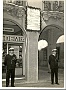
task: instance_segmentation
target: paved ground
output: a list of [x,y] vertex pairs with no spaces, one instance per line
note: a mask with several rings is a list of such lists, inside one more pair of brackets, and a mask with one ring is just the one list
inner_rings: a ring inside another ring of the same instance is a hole
[[[20,78],[21,79],[17,78],[15,80],[15,87],[36,87],[49,88],[63,88],[64,86],[64,70],[63,69],[59,69],[59,76],[58,74],[59,78],[59,84],[61,85],[55,85],[57,84],[52,85],[51,82],[50,73],[48,73],[48,69],[46,68],[40,68],[39,71],[39,79],[37,83],[29,83],[26,81],[24,77]],[[2,86],[5,87],[5,80],[2,81]]]

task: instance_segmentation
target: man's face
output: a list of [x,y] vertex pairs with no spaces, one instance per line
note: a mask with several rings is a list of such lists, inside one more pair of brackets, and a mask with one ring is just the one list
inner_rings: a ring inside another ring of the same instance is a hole
[[9,53],[11,55],[15,54],[14,53],[14,50],[10,50]]
[[56,51],[53,51],[52,54],[56,55]]

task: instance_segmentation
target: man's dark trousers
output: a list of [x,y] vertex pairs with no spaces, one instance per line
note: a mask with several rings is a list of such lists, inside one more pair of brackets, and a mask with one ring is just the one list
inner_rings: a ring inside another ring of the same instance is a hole
[[55,82],[57,85],[58,81],[58,68],[53,68],[55,69],[51,69],[51,81],[53,85],[54,81],[54,74],[55,76]]
[[9,79],[11,75],[11,84],[12,88],[14,85],[14,81],[15,73],[15,69],[7,69],[6,78],[6,87],[10,86],[9,85]]

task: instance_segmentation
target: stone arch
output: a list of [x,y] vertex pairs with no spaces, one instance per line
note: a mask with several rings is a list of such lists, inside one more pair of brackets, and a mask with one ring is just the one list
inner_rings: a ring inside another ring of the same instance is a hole
[[48,25],[40,31],[39,38],[41,34],[46,31],[50,29],[50,28],[54,28],[59,29],[63,34],[63,28],[60,26],[53,24],[49,25]]
[[[56,42],[59,37],[60,36],[64,34],[64,31],[62,27],[57,25],[51,24],[53,25],[49,25],[45,27],[42,31],[40,31],[38,40],[44,39],[48,42],[47,38],[49,37],[47,36],[49,32],[49,29],[51,33],[51,30],[55,30],[53,31],[58,34],[56,36],[55,39],[55,44]],[[56,31],[57,32],[55,32],[55,31]],[[59,32],[60,33],[58,33],[58,32]]]

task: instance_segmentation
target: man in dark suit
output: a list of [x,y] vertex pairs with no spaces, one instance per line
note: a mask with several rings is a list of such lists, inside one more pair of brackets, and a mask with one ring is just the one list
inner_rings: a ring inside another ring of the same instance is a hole
[[16,60],[16,55],[14,53],[14,48],[10,48],[9,50],[9,54],[6,55],[4,63],[6,67],[6,87],[10,86],[9,85],[9,79],[11,75],[11,87],[14,87],[14,82],[15,72]]
[[52,53],[49,57],[49,61],[51,72],[51,84],[54,84],[54,74],[55,76],[55,84],[58,84],[59,86],[58,79],[58,61],[57,56],[56,52],[57,54],[57,49],[53,49],[52,52]]

